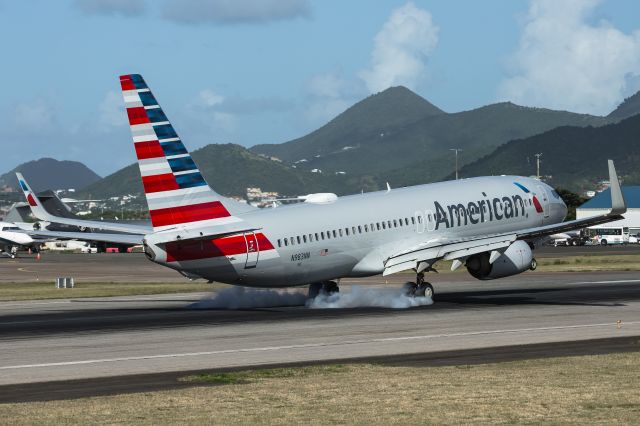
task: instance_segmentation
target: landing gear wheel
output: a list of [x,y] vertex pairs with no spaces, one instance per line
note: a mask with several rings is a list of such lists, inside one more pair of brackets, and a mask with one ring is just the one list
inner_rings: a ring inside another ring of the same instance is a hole
[[405,295],[409,297],[413,297],[415,296],[417,291],[418,291],[418,286],[416,283],[412,282],[406,282],[403,286],[403,290]]
[[434,294],[434,290],[432,285],[428,282],[424,282],[418,286],[415,292],[415,297],[425,297],[432,298]]
[[533,271],[534,270],[537,268],[537,260],[534,258],[532,258],[531,263],[529,269]]
[[324,281],[322,288],[322,292],[328,295],[334,294],[339,292],[339,287],[337,283],[333,281],[326,281],[325,283]]
[[314,282],[316,283],[312,283],[309,285],[308,296],[309,299],[315,299],[320,293],[323,287],[323,283],[319,282]]

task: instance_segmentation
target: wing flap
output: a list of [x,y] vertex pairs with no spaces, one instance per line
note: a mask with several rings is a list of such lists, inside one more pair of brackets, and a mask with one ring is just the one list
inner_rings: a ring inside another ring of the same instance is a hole
[[419,263],[426,262],[431,266],[436,260],[443,259],[450,260],[464,258],[482,252],[494,250],[498,250],[506,248],[516,240],[516,235],[512,233],[507,235],[489,236],[471,239],[450,240],[446,242],[439,241],[430,247],[424,247],[424,244],[418,245],[415,250],[408,250],[400,254],[389,257],[385,263],[385,268],[383,276],[411,269],[417,268]]

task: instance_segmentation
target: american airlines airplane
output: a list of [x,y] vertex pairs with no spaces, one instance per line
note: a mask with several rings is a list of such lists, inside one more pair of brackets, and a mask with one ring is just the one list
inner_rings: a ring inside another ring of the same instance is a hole
[[[143,242],[146,255],[150,260],[178,271],[188,277],[252,287],[280,287],[309,285],[310,298],[322,291],[329,293],[338,291],[337,280],[343,277],[357,277],[413,271],[416,279],[406,285],[407,294],[433,296],[433,288],[424,278],[438,260],[452,260],[452,270],[464,265],[474,278],[486,280],[514,275],[536,267],[532,252],[536,241],[545,236],[620,219],[626,208],[612,160],[608,164],[611,184],[612,208],[607,214],[563,223],[567,209],[556,190],[538,180],[517,176],[478,177],[341,197],[309,197],[305,203],[271,209],[241,209],[239,204],[220,196],[207,183],[142,77],[132,74],[120,76],[120,80],[151,220],[151,228],[56,218],[57,222],[130,233],[122,238]],[[17,176],[28,200],[32,192],[22,177]],[[34,215],[43,220],[52,220],[41,216],[35,208]]]

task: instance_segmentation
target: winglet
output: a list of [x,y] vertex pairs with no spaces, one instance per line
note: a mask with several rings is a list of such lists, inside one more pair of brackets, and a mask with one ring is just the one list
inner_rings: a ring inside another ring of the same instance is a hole
[[611,204],[612,208],[608,215],[619,215],[623,214],[627,211],[627,207],[622,193],[618,178],[617,172],[616,172],[613,160],[608,160],[608,165],[610,185],[611,199]]

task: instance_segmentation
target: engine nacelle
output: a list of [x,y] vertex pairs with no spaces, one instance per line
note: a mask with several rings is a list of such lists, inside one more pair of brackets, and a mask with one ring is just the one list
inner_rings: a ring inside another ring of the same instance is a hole
[[490,252],[485,252],[469,257],[466,262],[466,266],[469,273],[474,277],[481,280],[487,280],[505,277],[518,274],[530,269],[534,269],[534,265],[533,255],[530,246],[524,241],[518,240],[511,244],[499,258],[492,264],[489,262],[490,256]]

